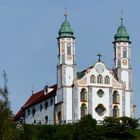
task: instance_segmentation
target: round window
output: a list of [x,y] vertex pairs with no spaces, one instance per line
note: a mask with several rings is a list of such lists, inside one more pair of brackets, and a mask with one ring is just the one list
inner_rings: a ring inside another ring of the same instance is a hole
[[99,89],[101,90],[98,90],[97,95],[100,97],[102,97],[104,94],[103,90]]

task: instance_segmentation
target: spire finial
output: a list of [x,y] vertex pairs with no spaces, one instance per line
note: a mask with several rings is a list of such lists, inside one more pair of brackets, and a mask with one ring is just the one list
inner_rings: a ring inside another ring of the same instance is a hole
[[67,19],[68,13],[67,12],[67,8],[65,6],[65,14],[64,12],[65,19]]
[[123,15],[123,10],[121,10],[121,18],[120,16],[121,21],[121,25],[123,25],[123,18],[124,20]]
[[32,96],[34,92],[34,86],[32,84]]

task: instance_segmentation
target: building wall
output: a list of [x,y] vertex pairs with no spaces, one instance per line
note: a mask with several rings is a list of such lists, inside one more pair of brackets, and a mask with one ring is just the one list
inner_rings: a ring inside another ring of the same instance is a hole
[[[92,100],[92,115],[94,119],[99,120],[103,120],[105,116],[109,116],[109,111],[110,113],[109,106],[109,94],[112,94],[110,93],[109,92],[109,88],[99,88],[101,87],[95,88],[96,87],[92,88],[92,92],[93,90],[92,95],[93,93]],[[95,110],[97,106],[98,107],[99,104],[102,104],[106,110],[103,115],[100,116],[100,114],[99,116]],[[99,90],[102,89],[104,93],[103,97],[99,97],[97,94],[98,90]]]
[[[31,107],[26,109],[25,112],[25,123],[28,124],[37,124],[35,123],[39,124],[37,123],[41,124],[39,123],[44,124],[54,124],[54,97],[52,97],[48,99],[45,101],[43,101]],[[48,106],[45,110],[45,104],[47,100],[48,104]],[[33,108],[36,110],[34,116],[32,112]],[[48,116],[48,120],[46,123],[45,117]],[[40,110],[40,106],[42,103],[42,110]],[[51,104],[51,100],[53,100],[52,106]],[[30,114],[29,115],[28,110],[30,110]]]
[[[127,100],[125,96],[125,92],[123,87],[124,87],[123,83],[119,82],[114,78],[113,71],[107,69],[104,63],[100,62],[98,62],[91,68],[86,70],[84,76],[76,82],[78,84],[77,89],[77,95],[78,93],[77,101],[78,99],[77,108],[78,106],[77,113],[78,111],[77,118],[80,119],[81,117],[81,112],[80,108],[82,104],[82,103],[86,104],[88,112],[86,113],[92,114],[93,118],[94,118],[98,121],[102,120],[107,116],[113,116],[113,107],[116,106],[117,106],[119,110],[119,114],[118,114],[120,117],[125,115],[126,109],[126,103],[128,106],[127,108],[130,109],[129,107],[130,105],[124,100]],[[86,102],[81,102],[80,97],[80,93],[83,87],[85,90],[86,88],[88,99]],[[113,94],[116,90],[119,96],[119,102],[117,103],[113,103]],[[98,114],[96,110],[97,107],[99,106],[102,105],[105,110],[103,113],[104,114]],[[97,78],[99,74],[103,77],[103,79],[102,83],[98,83],[97,80]],[[94,75],[96,80],[95,81],[94,83],[91,83],[90,78],[93,74]],[[100,96],[96,93],[100,90],[102,90],[104,93],[102,97],[98,97]],[[97,71],[98,64],[103,65],[100,67],[104,68],[103,67],[105,68],[101,71],[98,69]],[[110,80],[109,83],[105,83],[105,77],[108,76]]]

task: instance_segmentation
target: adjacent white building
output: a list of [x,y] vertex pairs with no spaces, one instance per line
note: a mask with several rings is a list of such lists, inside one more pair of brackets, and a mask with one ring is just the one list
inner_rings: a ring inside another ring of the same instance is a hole
[[131,42],[129,36],[123,23],[123,19],[121,16],[121,25],[118,27],[117,32],[114,37],[113,48],[114,46],[114,65],[110,70],[105,63],[101,61],[101,53],[98,54],[99,59],[95,64],[88,68],[78,73],[76,68],[75,47],[75,39],[73,31],[67,19],[67,14],[65,14],[65,19],[58,33],[59,35],[57,39],[58,45],[57,50],[58,48],[57,81],[56,85],[50,87],[46,87],[42,90],[38,92],[33,94],[27,101],[20,110],[15,117],[15,120],[17,120],[22,116],[24,117],[25,123],[31,124],[35,123],[48,124],[68,123],[77,122],[82,117],[87,114],[91,114],[93,118],[99,122],[103,120],[107,116],[111,116],[118,117],[125,116],[132,117],[134,116],[132,81],[131,53]]

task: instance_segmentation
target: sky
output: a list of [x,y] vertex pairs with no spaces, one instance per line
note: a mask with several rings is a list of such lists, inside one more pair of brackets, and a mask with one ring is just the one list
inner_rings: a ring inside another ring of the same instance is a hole
[[[132,56],[133,80],[134,102],[137,106],[136,113],[136,117],[140,117],[140,92],[139,94],[140,89],[139,82],[140,76],[139,72],[140,66],[140,54],[139,56],[140,48],[140,18],[137,13],[140,13],[140,7],[139,9],[140,1],[138,0],[100,0],[85,0],[87,1],[66,0],[0,0],[0,69],[0,73],[4,70],[6,71],[8,78],[9,95],[11,104],[11,108],[15,114],[31,95],[32,91],[36,92],[44,88],[45,84],[51,85],[56,83],[57,48],[57,43],[58,31],[64,19],[64,12],[66,7],[68,14],[68,19],[74,31],[74,35],[76,38],[76,54],[77,70],[80,71],[94,64],[97,60],[97,55],[100,51],[102,54],[102,61],[106,63],[107,67],[112,68],[113,66],[113,46],[114,36],[120,23],[121,10],[123,10],[124,24],[130,36],[130,40],[132,41]],[[0,75],[0,84],[2,87],[2,75]]]

